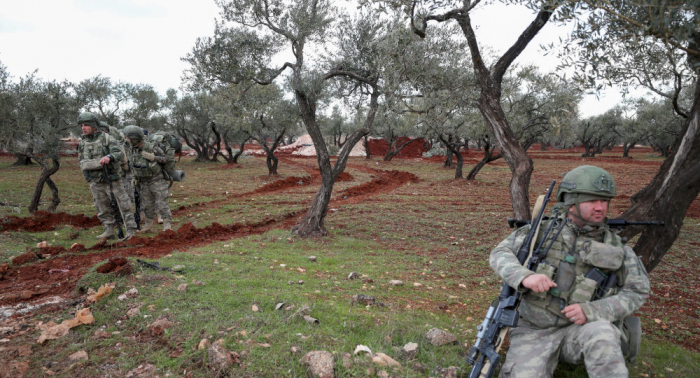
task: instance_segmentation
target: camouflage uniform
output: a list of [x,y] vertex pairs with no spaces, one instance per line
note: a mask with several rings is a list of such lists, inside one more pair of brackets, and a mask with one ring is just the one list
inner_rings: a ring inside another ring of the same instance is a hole
[[[120,163],[125,157],[116,139],[115,139],[97,129],[93,134],[83,136],[78,147],[78,158],[84,177],[89,184],[98,213],[98,218],[106,229],[105,237],[113,236],[113,226],[115,221],[111,206],[111,192],[115,196],[127,230],[127,235],[132,235],[136,229],[135,221],[131,209],[131,203],[122,183]],[[95,162],[107,155],[111,156],[111,161],[107,166],[113,189],[110,192],[110,183],[104,175],[103,170]]]
[[[122,171],[123,184],[124,188],[130,199],[132,204],[135,204],[134,188],[132,184],[133,179],[133,175],[128,167],[128,155],[126,155],[126,159]],[[100,126],[98,128],[103,132],[109,134],[113,138],[117,140],[125,152],[128,147],[127,141],[124,135],[120,130],[113,126],[109,125],[104,122],[100,122]]]
[[[140,147],[131,146],[129,150],[131,169],[136,180],[136,185],[140,195],[141,201],[146,218],[142,231],[148,231],[152,226],[156,213],[163,219],[163,224],[164,230],[171,229],[172,215],[168,204],[169,192],[169,182],[165,180],[161,164],[165,164],[174,161],[174,154],[170,151],[164,151],[162,147],[145,139]],[[155,154],[154,160],[149,160],[144,157],[143,152]]]
[[[521,286],[521,282],[528,276],[536,273],[527,269],[518,262],[516,255],[528,232],[527,226],[515,231],[491,252],[490,265],[507,284],[524,292],[520,308],[519,326],[510,330],[511,345],[505,362],[501,370],[500,377],[551,377],[559,360],[576,364],[584,363],[590,377],[627,377],[628,373],[621,350],[620,331],[616,325],[641,307],[650,293],[650,284],[646,270],[631,248],[622,244],[620,238],[605,226],[598,228],[587,226],[580,228],[563,213],[541,224],[539,240],[551,222],[557,222],[552,229],[562,232],[551,232],[542,245],[552,245],[543,262],[538,266],[537,273],[546,274],[557,283],[557,287],[542,293],[535,293]],[[607,293],[602,299],[594,300],[595,284],[583,276],[595,267],[607,274],[616,273],[619,278],[618,285]],[[579,303],[588,320],[584,325],[573,324],[561,311],[566,305]]]

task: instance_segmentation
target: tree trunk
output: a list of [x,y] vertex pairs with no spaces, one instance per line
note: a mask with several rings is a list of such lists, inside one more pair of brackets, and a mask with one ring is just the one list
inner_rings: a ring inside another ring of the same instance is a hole
[[389,149],[386,154],[384,158],[384,161],[391,161],[395,156],[399,154],[404,147],[421,139],[422,138],[418,138],[410,139],[406,142],[401,144],[397,147],[398,142],[399,138],[396,138],[391,144]]
[[14,166],[24,166],[33,165],[33,164],[30,157],[26,154],[22,153],[14,153],[14,154],[16,161],[11,165]]
[[267,155],[266,162],[268,169],[268,174],[269,176],[273,176],[278,175],[277,169],[279,160],[278,159],[273,153],[268,153]]
[[493,157],[493,152],[490,148],[490,143],[486,140],[484,144],[484,149],[485,153],[483,159],[474,166],[467,176],[466,180],[474,180],[479,172],[485,165],[502,157],[500,153]]
[[[49,166],[48,157],[41,159],[35,159],[40,165],[42,169],[38,180],[28,209],[31,214],[37,211],[44,185],[50,178],[50,176],[57,172],[61,166],[58,157],[50,158],[53,163],[52,167]],[[49,208],[49,211],[54,211],[60,202],[60,199],[58,195],[58,189],[52,181],[48,184],[53,194],[52,202]]]
[[242,155],[244,151],[244,147],[247,141],[248,140],[241,142],[239,149],[235,155],[233,155],[231,164],[238,164],[238,160],[241,155]]
[[[554,10],[551,5],[545,5],[538,13],[535,18],[521,34],[513,45],[505,52],[491,69],[487,67],[481,55],[475,33],[472,27],[469,13],[467,10],[455,17],[466,38],[472,59],[473,67],[480,89],[480,96],[477,102],[478,107],[496,140],[500,152],[508,164],[512,175],[509,188],[514,217],[518,219],[530,219],[529,185],[533,167],[533,161],[522,148],[509,125],[500,103],[502,81],[506,72],[511,65],[549,20]],[[469,2],[464,2],[466,8]]]
[[664,161],[650,184],[631,197],[632,206],[619,217],[630,220],[660,220],[665,222],[665,226],[661,227],[654,226],[648,227],[631,227],[624,230],[622,236],[630,238],[642,232],[633,250],[640,256],[647,270],[652,271],[660,262],[662,258],[678,237],[686,213],[692,202],[697,198],[700,190],[700,80],[697,80],[694,103],[690,115],[685,124],[682,136],[676,143],[673,156],[668,158]]
[[624,143],[623,146],[623,158],[628,158],[630,157],[629,154],[631,150],[631,149],[635,148],[636,144],[636,142],[633,142],[629,143]]
[[461,143],[452,143],[452,135],[446,140],[440,135],[439,137],[442,143],[446,146],[447,153],[449,156],[449,160],[451,164],[452,160],[453,153],[457,158],[457,163],[455,169],[455,179],[459,179],[463,178],[463,157],[459,151],[461,147]]
[[56,211],[57,208],[61,201],[59,196],[59,192],[58,188],[51,178],[52,177],[48,177],[46,181],[47,186],[48,186],[52,193],[52,201],[47,210],[52,213]]
[[369,144],[369,139],[368,141],[369,136],[367,135],[366,135],[363,137],[364,141],[365,155],[366,159],[370,159],[371,158]]
[[443,166],[445,168],[452,168],[453,166],[453,151],[449,146],[452,141],[453,135],[449,135],[447,141],[442,138],[442,136],[439,136],[439,139],[445,147],[446,151],[445,156],[445,160]]
[[375,86],[370,98],[369,110],[363,127],[346,138],[346,143],[340,150],[334,166],[332,166],[326,144],[316,120],[316,103],[308,97],[306,93],[296,89],[294,91],[302,120],[314,144],[317,156],[317,160],[322,178],[322,184],[303,219],[292,228],[292,233],[302,237],[323,236],[328,234],[323,222],[327,214],[327,208],[331,197],[333,186],[338,177],[344,170],[352,148],[362,137],[370,132],[378,106],[379,92]]

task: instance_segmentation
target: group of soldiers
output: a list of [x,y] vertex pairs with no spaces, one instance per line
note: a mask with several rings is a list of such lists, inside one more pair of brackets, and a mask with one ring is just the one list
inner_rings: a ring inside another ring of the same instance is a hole
[[[83,136],[78,147],[78,160],[85,179],[90,186],[98,216],[104,227],[104,232],[96,237],[100,239],[115,237],[116,215],[120,216],[127,230],[122,240],[130,239],[137,232],[145,232],[153,230],[156,214],[163,220],[163,230],[172,230],[172,215],[168,204],[169,192],[169,182],[164,174],[163,165],[174,162],[174,150],[166,143],[159,143],[147,139],[143,128],[131,124],[120,130],[98,119],[94,113],[84,112],[79,115],[77,122],[82,128]],[[141,225],[137,224],[132,205],[136,201],[134,189],[138,194],[145,219]],[[119,215],[112,211],[113,199],[116,205]]]

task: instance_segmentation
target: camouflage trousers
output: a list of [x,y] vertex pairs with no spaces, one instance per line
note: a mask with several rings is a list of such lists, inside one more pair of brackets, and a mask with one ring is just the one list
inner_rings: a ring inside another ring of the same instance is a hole
[[141,201],[141,206],[147,218],[153,220],[157,214],[165,221],[170,221],[172,217],[168,202],[169,194],[168,187],[169,183],[163,178],[161,174],[159,174],[150,178],[140,178],[137,182],[137,186]]
[[[112,213],[110,184],[103,182],[95,182],[91,181],[89,184],[93,197],[96,208],[98,212],[98,218],[106,228],[112,226],[115,221],[114,214]],[[136,230],[136,224],[131,209],[131,203],[125,190],[121,179],[112,181],[113,192],[117,202],[127,230]]]
[[132,204],[135,204],[134,189],[132,182],[133,176],[130,171],[127,171],[122,179],[124,189],[129,197]]
[[587,323],[583,325],[574,325],[558,328],[537,329],[521,318],[518,327],[510,330],[510,347],[499,377],[504,378],[532,378],[551,377],[559,361],[577,364],[584,363],[590,377],[606,377],[611,378],[628,377],[628,372],[621,349],[620,330],[608,321],[598,321]]

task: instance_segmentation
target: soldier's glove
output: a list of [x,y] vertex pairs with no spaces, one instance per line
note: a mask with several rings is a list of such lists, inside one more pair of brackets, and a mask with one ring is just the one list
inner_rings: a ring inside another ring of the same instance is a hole
[[144,157],[143,158],[149,161],[154,161],[155,159],[155,157],[154,153],[147,152],[143,152],[140,154]]

